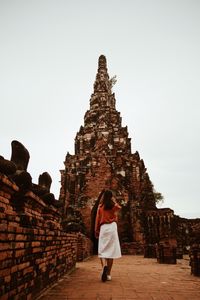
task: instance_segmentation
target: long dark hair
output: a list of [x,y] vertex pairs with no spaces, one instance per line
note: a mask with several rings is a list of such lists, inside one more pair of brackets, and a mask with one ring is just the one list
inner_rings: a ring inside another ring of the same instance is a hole
[[102,202],[105,210],[109,210],[113,208],[114,206],[114,202],[112,201],[112,197],[113,195],[111,190],[106,190],[104,193],[103,197],[103,201]]

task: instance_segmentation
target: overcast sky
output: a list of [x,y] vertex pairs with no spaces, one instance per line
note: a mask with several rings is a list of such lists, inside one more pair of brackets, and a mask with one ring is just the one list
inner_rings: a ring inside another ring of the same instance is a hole
[[53,179],[51,190],[58,199],[60,186],[60,169],[64,169],[64,162],[67,151],[74,155],[74,138],[83,122],[84,115],[89,106],[89,102],[97,70],[98,58],[103,53],[106,57],[110,77],[117,75],[117,82],[113,89],[116,99],[116,109],[121,112],[123,126],[128,126],[129,136],[132,141],[132,152],[138,151],[146,166],[151,179],[157,191],[162,193],[165,199],[162,207],[170,207],[181,217],[200,217],[199,181],[200,173],[200,20],[200,0],[194,0],[76,0],[15,0],[0,0],[0,109],[1,113],[0,138],[0,155],[7,159],[11,157],[11,140],[18,140],[29,150],[30,158],[28,168],[34,183],[38,182],[38,176],[47,170]]

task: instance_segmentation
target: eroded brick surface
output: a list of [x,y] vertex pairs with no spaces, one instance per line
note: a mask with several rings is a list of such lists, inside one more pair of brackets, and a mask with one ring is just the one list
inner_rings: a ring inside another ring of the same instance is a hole
[[60,212],[55,208],[46,204],[38,197],[31,192],[27,192],[20,197],[16,196],[19,203],[16,203],[15,193],[18,193],[18,188],[4,175],[0,175],[0,188],[1,192],[0,203],[1,214],[0,225],[0,299],[30,299],[38,294],[43,289],[49,286],[56,281],[67,272],[74,268],[77,260],[77,241],[83,237],[78,238],[77,233],[67,233],[63,231]]

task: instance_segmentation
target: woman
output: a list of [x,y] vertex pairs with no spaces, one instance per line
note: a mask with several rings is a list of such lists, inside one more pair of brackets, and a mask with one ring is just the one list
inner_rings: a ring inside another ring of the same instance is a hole
[[101,260],[103,270],[101,278],[104,283],[107,280],[111,280],[111,271],[113,263],[113,259],[121,257],[121,252],[118,235],[117,228],[117,213],[121,208],[116,202],[114,198],[111,190],[106,190],[103,195],[102,204],[101,202],[99,206],[97,212],[95,226],[95,234],[96,238],[99,238],[98,249],[98,255]]

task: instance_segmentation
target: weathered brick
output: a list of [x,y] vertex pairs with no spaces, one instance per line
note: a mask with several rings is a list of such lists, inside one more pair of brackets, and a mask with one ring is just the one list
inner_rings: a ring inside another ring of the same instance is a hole
[[4,232],[8,231],[8,227],[7,223],[3,223],[3,221],[0,225],[0,232]]
[[0,261],[3,260],[8,259],[12,257],[13,251],[9,250],[5,251],[0,251]]
[[35,247],[37,248],[32,248],[32,253],[43,252],[43,249],[40,247]]
[[23,249],[19,249],[21,250],[15,250],[14,256],[16,257],[20,257],[24,255],[25,254],[25,250]]
[[13,249],[20,249],[24,248],[24,242],[12,242],[11,245]]
[[[8,198],[6,197],[2,197],[1,192],[0,193],[0,202],[5,204],[9,204],[9,196],[11,196],[7,194]],[[1,205],[0,204],[0,206],[1,206]]]
[[31,262],[26,262],[18,265],[18,270],[21,270],[26,268],[29,267],[30,263]]
[[1,207],[0,209],[0,219],[2,220],[6,218],[7,217],[6,213],[2,212]]
[[11,246],[11,243],[7,243],[7,242],[4,243],[0,242],[0,251],[6,250],[10,250]]
[[37,247],[41,245],[41,242],[37,241],[35,241],[31,243],[32,248],[33,247]]
[[23,275],[27,275],[25,274],[30,273],[34,271],[34,267],[32,266],[29,267],[24,269],[23,270]]
[[11,271],[10,268],[6,268],[8,269],[0,269],[0,277],[5,277],[9,275],[10,275]]
[[5,276],[4,279],[5,283],[9,283],[11,280],[11,276],[9,275],[10,276]]
[[27,236],[24,234],[16,234],[15,239],[17,241],[23,241],[27,240]]
[[15,265],[11,267],[11,271],[9,272],[14,273],[18,271],[18,265]]

